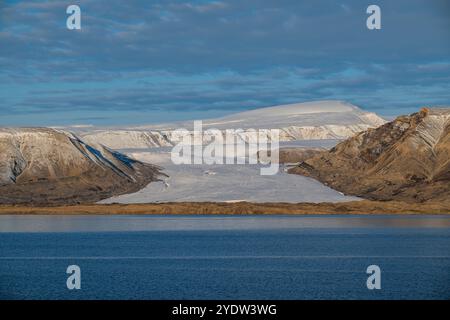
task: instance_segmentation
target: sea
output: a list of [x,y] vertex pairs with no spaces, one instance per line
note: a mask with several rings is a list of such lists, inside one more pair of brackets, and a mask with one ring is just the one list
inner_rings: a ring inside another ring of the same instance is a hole
[[0,299],[133,299],[158,300],[249,299],[253,300],[360,299],[450,299],[450,216],[440,215],[213,215],[60,215],[1,215],[0,220]]

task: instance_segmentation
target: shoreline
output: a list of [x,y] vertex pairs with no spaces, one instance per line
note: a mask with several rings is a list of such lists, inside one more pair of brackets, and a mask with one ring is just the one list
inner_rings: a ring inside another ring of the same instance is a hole
[[235,203],[215,202],[182,202],[131,204],[85,204],[61,206],[34,206],[12,205],[0,205],[0,215],[166,215],[282,215],[323,215],[327,214],[356,215],[374,215],[397,214],[425,215],[438,214],[450,215],[450,202],[409,203],[396,201],[379,201],[364,200],[358,201],[331,203],[261,203],[239,202]]

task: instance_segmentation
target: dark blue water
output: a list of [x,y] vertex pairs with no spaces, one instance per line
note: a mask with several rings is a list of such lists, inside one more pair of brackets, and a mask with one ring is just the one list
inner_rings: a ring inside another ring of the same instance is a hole
[[[207,217],[119,216],[34,217],[0,216],[0,299],[325,299],[450,299],[450,218],[443,216],[324,216],[320,217],[300,216]],[[66,267],[73,264],[81,268],[81,290],[68,290],[66,286]],[[366,268],[374,264],[381,268],[381,290],[368,290]]]

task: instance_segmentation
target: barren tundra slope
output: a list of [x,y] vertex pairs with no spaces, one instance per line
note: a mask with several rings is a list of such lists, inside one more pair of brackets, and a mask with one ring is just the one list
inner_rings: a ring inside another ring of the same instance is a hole
[[11,205],[0,205],[0,215],[19,214],[38,214],[73,215],[96,214],[104,215],[137,214],[151,215],[150,214],[192,215],[213,214],[247,215],[256,214],[337,214],[450,214],[450,201],[418,203],[411,203],[395,201],[376,201],[364,200],[360,201],[333,203],[257,203],[241,202],[237,203],[197,202],[162,203],[136,204],[94,204],[67,206],[38,207]]
[[345,193],[370,199],[383,200],[397,200],[413,202],[422,202],[430,200],[443,201],[450,198],[450,109],[430,109],[424,108],[420,112],[405,116],[401,116],[393,121],[374,129],[370,129],[342,142],[330,150],[322,152],[302,162],[299,166],[293,168],[288,172],[312,177],[335,189]]
[[94,202],[115,195],[138,190],[157,178],[158,168],[129,158],[122,154],[100,147],[94,148],[70,133],[44,128],[25,128],[21,129],[0,129],[0,204],[73,204],[81,202]]

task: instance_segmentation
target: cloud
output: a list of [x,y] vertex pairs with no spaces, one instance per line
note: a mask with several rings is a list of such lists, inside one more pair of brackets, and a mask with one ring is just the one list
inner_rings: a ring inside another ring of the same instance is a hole
[[373,110],[385,110],[386,105],[399,111],[408,104],[413,108],[424,102],[450,104],[449,87],[450,26],[446,2],[438,0],[378,1],[382,11],[382,31],[369,31],[365,26],[365,4],[357,0],[336,2],[331,0],[307,1],[290,0],[246,1],[158,1],[78,0],[82,13],[82,31],[68,31],[65,26],[67,1],[52,1],[18,1],[0,5],[0,125],[12,121],[14,114],[64,112],[75,108],[99,120],[98,113],[123,110],[136,111],[237,110],[287,102],[321,99],[345,99]]

